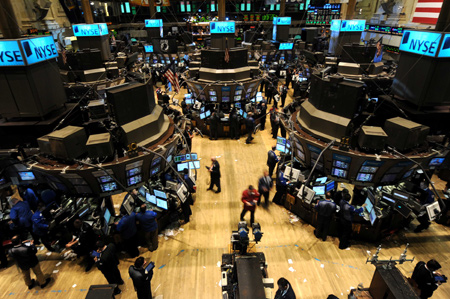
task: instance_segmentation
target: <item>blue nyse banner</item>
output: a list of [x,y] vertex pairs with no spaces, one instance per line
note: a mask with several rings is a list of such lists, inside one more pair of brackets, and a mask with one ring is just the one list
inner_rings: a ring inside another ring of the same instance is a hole
[[293,43],[280,43],[279,48],[279,50],[292,50],[293,48]]
[[274,17],[273,20],[273,24],[276,25],[291,25],[291,17]]
[[224,33],[226,34],[235,33],[235,22],[233,21],[230,21],[226,22],[211,22],[210,25],[210,32],[211,34]]
[[163,22],[162,19],[145,19],[145,27],[153,28],[155,27],[159,27],[163,26]]
[[52,36],[46,36],[44,37],[34,38],[30,39],[20,40],[20,41],[27,64],[29,65],[50,59],[58,57],[58,53]]
[[442,37],[441,33],[421,31],[417,31],[405,30],[402,39],[399,49],[402,51],[428,56],[435,57],[438,51],[439,44]]
[[4,40],[0,42],[0,67],[7,66],[21,66],[25,65],[25,63],[20,50],[18,41]]
[[333,20],[331,21],[331,25],[330,27],[331,31],[352,32],[361,32],[365,30],[365,26],[366,20]]
[[153,53],[153,45],[146,45],[144,46],[145,52],[146,53]]
[[438,57],[450,57],[450,34],[445,34],[443,40],[442,45],[439,52]]
[[73,25],[72,28],[75,36],[78,37],[99,36],[108,35],[108,31],[106,23],[101,23],[97,24],[81,24]]

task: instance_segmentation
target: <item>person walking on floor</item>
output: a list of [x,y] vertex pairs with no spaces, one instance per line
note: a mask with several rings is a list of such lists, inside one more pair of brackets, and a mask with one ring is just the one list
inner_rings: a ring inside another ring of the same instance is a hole
[[221,193],[220,177],[221,179],[220,166],[216,158],[215,157],[211,157],[211,159],[212,163],[210,167],[207,167],[207,168],[210,173],[211,178],[211,182],[209,188],[206,190],[208,191],[213,189],[214,185],[216,185],[218,189],[215,193]]
[[35,279],[31,279],[30,274],[30,268],[34,273],[36,275],[36,279],[42,289],[46,287],[52,279],[50,277],[46,278],[45,277],[41,269],[38,259],[36,255],[37,251],[36,247],[34,245],[34,240],[30,240],[29,245],[24,244],[18,234],[11,239],[13,247],[9,250],[9,254],[16,262],[18,267],[21,271],[24,280],[26,284],[30,290],[36,285]]
[[244,217],[248,210],[251,214],[251,219],[250,221],[252,225],[254,222],[254,216],[256,208],[256,205],[258,201],[260,195],[257,190],[256,191],[252,185],[250,185],[245,191],[244,189],[241,200],[243,203],[243,209],[240,216],[240,220],[244,222]]
[[266,170],[264,170],[263,175],[259,180],[258,183],[258,190],[260,194],[258,201],[258,205],[260,205],[261,201],[261,197],[264,196],[264,204],[267,206],[269,202],[269,193],[270,191],[273,187],[273,181],[271,177],[269,176],[269,172]]
[[272,148],[268,153],[267,165],[269,168],[269,176],[272,177],[273,177],[273,172],[275,168],[277,163],[278,163],[279,159],[275,152],[276,148],[276,146],[272,146]]
[[246,127],[248,135],[248,136],[245,143],[248,144],[250,144],[253,139],[252,134],[254,130],[254,124],[255,122],[253,118],[253,113],[251,112],[250,111],[246,120]]

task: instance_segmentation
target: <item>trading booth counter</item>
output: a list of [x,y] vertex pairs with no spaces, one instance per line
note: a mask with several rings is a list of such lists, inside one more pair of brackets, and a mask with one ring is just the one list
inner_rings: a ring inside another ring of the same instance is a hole
[[[221,118],[218,123],[217,130],[217,137],[231,137],[230,132],[231,124],[231,120],[228,118]],[[210,128],[210,123],[209,119],[200,119],[200,117],[194,115],[192,118],[192,125],[196,127],[201,131],[209,136]],[[241,136],[247,133],[246,125],[245,123],[246,119],[240,117],[239,124],[239,135]],[[254,116],[255,123],[255,127],[261,122],[258,115]]]
[[[406,220],[398,213],[389,212],[382,211],[381,217],[376,219],[373,226],[371,225],[370,221],[366,220],[361,216],[355,215],[353,219],[353,238],[356,239],[373,242],[380,240],[383,236],[391,234],[404,226]],[[285,207],[292,212],[299,216],[301,219],[315,227],[317,226],[317,216],[318,214],[313,205],[305,202],[290,194],[287,194],[287,199],[285,202]],[[336,237],[338,236],[339,216],[335,214],[333,214],[328,235]]]

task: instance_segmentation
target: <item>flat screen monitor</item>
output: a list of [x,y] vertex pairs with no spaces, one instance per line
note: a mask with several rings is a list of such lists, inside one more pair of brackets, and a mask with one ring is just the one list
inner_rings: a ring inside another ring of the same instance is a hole
[[188,162],[189,165],[189,169],[200,169],[200,161],[192,161]]
[[399,190],[393,190],[392,192],[392,196],[396,199],[398,200],[409,201],[409,199],[410,197],[408,193],[403,192]]
[[406,206],[407,205],[400,201],[397,201],[394,206],[394,210],[398,211],[404,218],[408,218],[409,217],[411,213],[411,209]]
[[194,99],[186,99],[186,101],[185,101],[187,105],[193,105],[194,103]]
[[284,153],[286,152],[286,149],[285,145],[279,144],[277,142],[276,146],[276,150],[277,150]]
[[144,197],[145,197],[147,192],[144,186],[141,186],[138,190],[139,194]]
[[215,96],[216,95],[216,91],[214,90],[209,90],[209,95],[211,96]]
[[156,196],[152,195],[149,193],[147,193],[146,196],[146,201],[155,205],[156,205],[157,199],[156,201]]
[[286,143],[286,139],[282,137],[277,137],[277,144],[280,144],[285,145]]
[[234,97],[234,101],[240,101],[241,100],[241,96],[239,95]]
[[206,114],[204,113],[200,113],[200,119],[202,119],[202,120],[206,118]]
[[175,156],[174,161],[177,163],[179,163],[186,160],[185,155],[177,155],[179,156]]
[[100,183],[104,183],[109,182],[113,180],[111,176],[107,175],[106,176],[102,176],[98,177],[98,179]]
[[25,171],[27,172],[18,172],[19,175],[22,181],[28,181],[35,180],[35,176],[33,172],[29,171]]
[[261,102],[263,99],[263,97],[261,96],[257,96],[256,98],[256,102]]
[[237,90],[235,91],[235,95],[241,95],[242,93],[242,88],[241,90]]
[[241,107],[241,103],[235,103],[235,108],[240,109]]
[[187,99],[191,99],[192,98],[192,94],[188,93],[189,94],[185,94],[184,97]]
[[109,210],[107,208],[104,213],[104,220],[106,225],[108,225],[110,221],[111,217],[111,214]]
[[160,157],[156,157],[158,158],[154,158],[152,162],[151,166],[154,166],[160,163],[162,158]]
[[320,177],[316,179],[315,182],[315,183],[320,184],[325,184],[327,180],[327,177]]
[[185,156],[185,160],[191,160],[191,155],[190,154],[186,154]]
[[334,160],[333,163],[334,166],[340,168],[344,169],[348,169],[349,165],[349,163],[342,161],[338,160]]
[[371,182],[373,178],[373,174],[365,173],[359,173],[357,176],[356,180],[362,182]]
[[166,159],[168,164],[169,163],[172,161],[173,155],[169,155]]
[[142,182],[142,177],[140,174],[132,177],[129,177],[127,180],[128,186],[136,185],[137,184],[141,182]]
[[397,176],[397,173],[393,173],[395,174],[388,174],[384,175],[381,181],[383,183],[387,183],[391,182],[395,180]]
[[144,45],[145,53],[153,53],[154,50],[153,45]]
[[198,158],[198,157],[197,153],[192,153],[191,152],[190,157],[192,160],[197,160]]
[[377,171],[378,167],[364,166],[362,166],[360,170],[360,172],[369,173],[375,173]]
[[329,181],[326,185],[326,192],[328,192],[335,189],[336,183],[335,185],[335,181]]
[[326,189],[325,190],[326,186],[324,185],[320,185],[322,186],[313,186],[313,190],[315,193],[315,195],[325,195]]
[[189,166],[187,162],[185,163],[181,163],[177,164],[177,170],[178,172],[182,172],[185,170],[183,169],[188,169],[189,167]]
[[389,194],[383,192],[381,199],[381,201],[385,203],[390,206],[393,206],[394,205],[396,201],[394,197],[393,197]]
[[312,201],[315,195],[315,192],[309,188],[304,185],[302,185],[297,195],[298,199],[302,199],[306,202],[304,203],[310,204]]
[[210,101],[215,102],[217,101],[217,96],[210,96]]
[[373,204],[369,197],[367,197],[365,201],[366,206],[365,207],[366,210],[370,213],[373,209],[373,207],[374,209]]
[[244,112],[243,114],[243,118],[247,118],[247,112]]
[[375,221],[377,218],[376,214],[375,209],[372,209],[369,213],[369,219],[372,226],[373,226]]
[[434,158],[429,162],[429,166],[431,167],[434,166],[438,166],[442,165],[443,161],[444,163],[445,158]]
[[162,199],[158,198],[157,199],[157,207],[161,208],[162,209],[167,210],[168,208],[168,204],[167,200]]
[[337,177],[346,178],[347,176],[347,171],[339,168],[332,168],[332,175]]
[[126,211],[129,216],[133,211],[133,207],[132,202],[131,200],[132,196],[127,196],[123,202],[122,207],[123,205],[123,207]]
[[154,190],[154,195],[159,198],[166,199],[167,199],[167,196],[165,192],[158,190],[154,189],[153,192]]
[[135,176],[136,175],[141,173],[141,167],[138,167],[134,168],[127,170],[127,177]]
[[222,97],[222,102],[230,102],[230,97]]
[[108,192],[113,191],[117,189],[117,186],[115,182],[110,182],[108,183],[100,184],[102,192]]
[[154,166],[156,167],[151,168],[150,172],[150,176],[152,176],[157,175],[160,171],[161,170],[159,164],[158,166]]
[[210,116],[211,116],[211,112],[212,111],[208,110],[205,112],[205,116],[206,118]]

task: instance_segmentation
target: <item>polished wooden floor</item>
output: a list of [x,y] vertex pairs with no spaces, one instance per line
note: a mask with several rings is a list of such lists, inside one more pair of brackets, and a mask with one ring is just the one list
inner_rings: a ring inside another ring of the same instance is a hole
[[[175,236],[161,237],[158,251],[151,253],[141,248],[142,256],[157,263],[152,285],[154,297],[162,295],[165,299],[221,298],[219,262],[222,254],[226,252],[230,241],[231,231],[236,229],[242,207],[240,199],[241,193],[249,184],[255,185],[265,166],[267,152],[275,142],[269,133],[270,125],[267,119],[268,129],[256,134],[253,144],[246,145],[244,136],[239,141],[224,139],[214,141],[196,136],[193,141],[193,149],[201,159],[201,168],[198,174],[198,190],[191,220]],[[378,244],[371,244],[354,242],[350,250],[338,250],[338,240],[330,237],[325,243],[315,238],[311,226],[301,221],[292,220],[288,210],[271,203],[268,208],[259,207],[256,212],[256,221],[260,223],[264,234],[261,242],[256,245],[258,251],[265,253],[270,277],[276,280],[281,277],[288,278],[298,298],[326,298],[330,293],[345,299],[350,289],[361,283],[368,288],[374,271],[374,265],[364,263],[370,254],[374,253]],[[59,254],[46,255],[46,250],[39,251],[43,271],[53,277],[53,282],[45,289],[36,288],[29,292],[15,266],[0,271],[0,298],[84,298],[90,285],[107,283],[102,274],[95,268],[88,273],[74,261],[67,261]],[[443,267],[442,272],[450,275],[450,228],[433,223],[429,229],[419,234],[408,231],[404,231],[382,242],[383,248],[379,258],[397,258],[403,251],[406,243],[410,243],[408,258],[415,257],[415,262],[397,266],[406,276],[410,276],[416,261],[436,258]],[[216,156],[221,166],[222,176],[222,193],[206,192],[208,176],[204,166],[210,165],[210,156]],[[127,271],[133,260],[123,256],[119,267],[126,284],[120,288],[124,291],[116,298],[137,298]],[[450,286],[446,283],[436,291],[433,298],[450,298]]]

